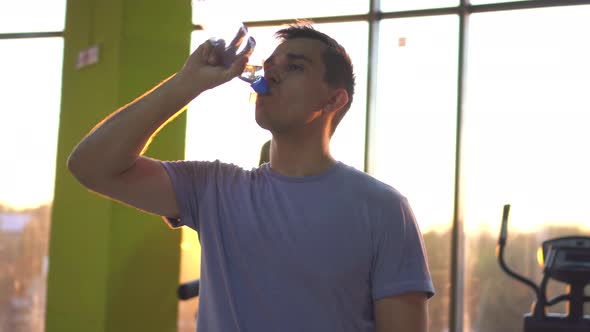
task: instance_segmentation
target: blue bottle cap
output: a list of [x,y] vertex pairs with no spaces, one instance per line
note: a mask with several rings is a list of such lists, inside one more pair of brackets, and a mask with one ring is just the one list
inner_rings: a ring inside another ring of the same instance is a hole
[[268,86],[266,80],[262,76],[258,78],[251,84],[251,86],[256,93],[261,95],[264,94],[268,93]]

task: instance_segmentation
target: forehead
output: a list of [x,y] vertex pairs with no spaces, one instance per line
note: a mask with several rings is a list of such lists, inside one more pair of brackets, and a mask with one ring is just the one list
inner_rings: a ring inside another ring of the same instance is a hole
[[318,40],[307,38],[294,38],[296,39],[285,40],[274,50],[273,55],[279,55],[291,53],[304,55],[318,63],[321,63],[321,57],[326,47],[325,44]]

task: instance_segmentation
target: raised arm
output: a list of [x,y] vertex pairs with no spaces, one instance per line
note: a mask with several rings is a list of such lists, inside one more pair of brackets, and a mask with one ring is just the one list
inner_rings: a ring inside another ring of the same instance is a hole
[[155,214],[175,217],[179,215],[175,197],[169,177],[159,161],[142,156],[152,138],[162,126],[179,114],[188,103],[202,92],[231,80],[243,71],[250,51],[248,50],[234,62],[230,68],[221,66],[221,59],[217,50],[207,41],[201,45],[190,56],[180,71],[135,100],[116,111],[93,128],[89,134],[75,147],[68,160],[68,168],[78,181],[91,190],[113,199]]

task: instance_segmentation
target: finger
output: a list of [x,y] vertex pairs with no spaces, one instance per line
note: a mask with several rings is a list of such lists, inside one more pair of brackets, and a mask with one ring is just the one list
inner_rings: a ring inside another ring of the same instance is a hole
[[256,43],[255,39],[253,37],[249,37],[246,45],[244,48],[237,56],[238,57],[246,56],[247,57],[251,56],[255,48],[256,44]]
[[236,34],[230,43],[227,48],[230,52],[235,53],[239,48],[247,34],[248,30],[247,29],[243,24],[238,30]]
[[218,40],[212,40],[211,43],[211,50],[207,59],[207,64],[215,66],[223,63],[223,57],[225,50],[225,42],[222,38]]
[[212,46],[211,42],[208,40],[201,44],[197,50],[197,51],[200,56],[200,58],[205,59],[205,60],[209,58],[210,54],[211,54]]

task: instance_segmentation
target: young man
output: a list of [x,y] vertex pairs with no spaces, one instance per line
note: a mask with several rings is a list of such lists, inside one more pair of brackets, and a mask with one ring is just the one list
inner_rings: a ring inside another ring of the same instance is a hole
[[328,145],[336,126],[351,104],[354,90],[354,75],[348,55],[335,40],[309,26],[295,25],[279,31],[277,35],[282,41],[263,66],[270,93],[257,97],[256,122],[271,133],[270,162],[250,171],[226,163],[185,161],[164,162],[141,156],[142,152],[155,132],[200,93],[224,83],[239,75],[245,67],[249,54],[243,54],[228,68],[222,66],[215,48],[209,41],[200,45],[177,74],[106,119],[88,134],[71,154],[68,163],[71,172],[89,189],[148,212],[163,216],[174,226],[186,225],[199,232],[202,249],[202,265],[198,330],[212,332],[251,331],[271,332],[332,331],[423,332],[427,330],[427,298],[434,294],[421,235],[407,200],[393,188],[332,158]]

